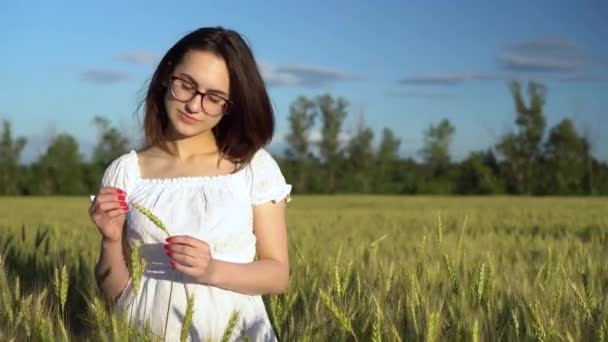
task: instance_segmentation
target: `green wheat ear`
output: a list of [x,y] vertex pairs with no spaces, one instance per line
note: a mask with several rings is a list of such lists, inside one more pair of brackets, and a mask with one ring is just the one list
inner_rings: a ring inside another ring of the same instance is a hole
[[140,250],[141,246],[132,248],[132,252],[129,260],[132,272],[132,287],[136,295],[141,281],[141,280],[145,271],[147,264],[146,260],[139,255],[141,255]]
[[194,295],[190,295],[187,299],[187,305],[186,312],[182,325],[180,336],[180,341],[182,342],[186,341],[189,334],[192,321],[194,306]]
[[170,236],[170,235],[164,223],[148,209],[136,203],[130,202],[130,205],[136,209],[149,219],[168,236]]

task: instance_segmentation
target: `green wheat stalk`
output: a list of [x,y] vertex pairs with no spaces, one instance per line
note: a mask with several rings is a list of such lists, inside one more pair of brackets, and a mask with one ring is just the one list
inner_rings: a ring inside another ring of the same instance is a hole
[[[142,278],[146,268],[147,264],[146,260],[140,256],[140,250],[141,246],[132,248],[131,254],[129,259],[130,267],[131,267],[132,285],[133,292],[137,295]],[[132,302],[129,316],[132,317],[133,313],[134,303]]]
[[185,342],[189,334],[190,326],[191,326],[194,307],[194,297],[195,296],[191,295],[187,297],[187,306],[185,315],[180,334],[180,340],[181,342]]
[[228,342],[237,324],[239,316],[238,310],[234,310],[231,315],[226,328],[221,339],[222,342]]
[[[160,229],[169,237],[170,235],[166,226],[160,218],[155,215],[148,209],[134,202],[130,202],[130,205],[133,207],[145,216],[152,222]],[[163,335],[163,341],[165,341],[167,332],[169,314],[171,306],[172,300],[172,296],[174,284],[173,280],[171,280],[171,286],[170,290],[166,316],[165,323],[165,327]]]
[[145,216],[151,221],[168,236],[170,236],[165,224],[162,221],[162,220],[155,215],[148,209],[136,203],[130,201],[130,205],[136,209]]

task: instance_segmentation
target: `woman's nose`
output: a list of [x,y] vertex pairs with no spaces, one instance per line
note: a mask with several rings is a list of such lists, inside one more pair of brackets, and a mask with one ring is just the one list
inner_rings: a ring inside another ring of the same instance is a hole
[[202,95],[200,94],[196,94],[191,100],[187,102],[187,106],[190,111],[195,113],[198,112],[202,111]]

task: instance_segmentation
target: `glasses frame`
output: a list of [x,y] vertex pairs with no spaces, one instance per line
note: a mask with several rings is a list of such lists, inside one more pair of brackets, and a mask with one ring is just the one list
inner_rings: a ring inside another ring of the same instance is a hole
[[[206,110],[203,103],[205,96],[209,94],[204,92],[199,91],[195,85],[191,82],[185,79],[178,76],[173,75],[169,77],[168,88],[172,95],[177,101],[186,103],[190,101],[199,94],[201,95],[201,107],[204,113],[207,115],[215,117],[222,115],[228,115],[227,110],[229,106],[233,104],[230,100],[216,93],[212,92],[212,95],[216,96],[227,102],[222,110],[219,114],[209,114]],[[179,80],[188,84],[191,85],[194,92],[191,98],[187,100],[182,100],[178,99],[173,90],[172,85],[175,80]]]

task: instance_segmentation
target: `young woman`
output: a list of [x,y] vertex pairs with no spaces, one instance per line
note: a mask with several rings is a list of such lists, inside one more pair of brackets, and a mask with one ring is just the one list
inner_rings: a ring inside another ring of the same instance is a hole
[[[239,315],[232,339],[248,335],[253,341],[275,341],[276,337],[261,298],[261,294],[276,294],[287,290],[289,274],[285,210],[291,191],[277,163],[264,147],[273,137],[274,115],[265,86],[250,48],[238,33],[218,27],[197,29],[180,39],[163,57],[152,77],[144,104],[144,128],[146,147],[140,151],[131,151],[113,161],[105,171],[100,188],[88,212],[101,233],[101,252],[96,268],[96,274],[101,291],[114,301],[117,309],[139,327],[149,326],[150,331],[168,341],[179,340],[189,295],[195,299],[189,340],[220,339],[234,311]],[[138,288],[133,288],[133,274],[128,266],[128,251],[136,247],[147,264]],[[165,224],[166,232],[135,207],[147,209]]]

